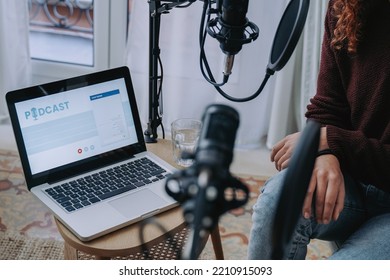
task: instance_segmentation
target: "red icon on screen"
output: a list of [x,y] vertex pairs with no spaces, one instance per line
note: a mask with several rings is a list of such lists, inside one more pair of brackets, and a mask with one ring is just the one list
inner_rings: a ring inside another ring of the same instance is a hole
[[77,150],[78,154],[81,154],[82,153],[82,149],[80,148]]

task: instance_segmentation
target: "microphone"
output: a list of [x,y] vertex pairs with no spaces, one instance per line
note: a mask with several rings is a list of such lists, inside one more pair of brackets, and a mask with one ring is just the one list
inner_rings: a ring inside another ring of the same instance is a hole
[[229,171],[229,167],[233,158],[233,152],[236,133],[239,123],[239,116],[236,110],[228,106],[224,105],[213,104],[207,107],[202,118],[202,129],[195,154],[190,156],[195,159],[194,164],[186,169],[180,170],[174,173],[167,178],[165,187],[168,194],[182,204],[184,217],[187,223],[191,225],[192,231],[189,240],[189,244],[184,255],[189,259],[194,259],[197,257],[200,239],[205,236],[206,231],[211,231],[217,224],[220,216],[227,211],[242,206],[248,201],[249,191],[247,187],[240,181],[231,175]]
[[221,50],[225,55],[223,75],[226,80],[232,72],[232,68],[234,63],[234,56],[242,49],[242,45],[249,43],[257,39],[259,32],[259,30],[257,26],[246,18],[246,14],[248,10],[248,4],[249,0],[217,0],[217,10],[218,16],[210,20],[207,24],[207,31],[210,36],[217,39],[219,41]]
[[236,134],[239,124],[239,116],[236,110],[226,105],[218,104],[207,106],[202,119],[202,128],[195,156],[195,162],[199,165],[205,165],[226,171],[228,171],[233,158],[233,152]]

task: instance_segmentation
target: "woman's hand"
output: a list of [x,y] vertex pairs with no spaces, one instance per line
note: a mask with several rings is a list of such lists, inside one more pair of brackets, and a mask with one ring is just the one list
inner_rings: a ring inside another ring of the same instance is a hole
[[[344,206],[345,193],[344,178],[340,168],[339,160],[333,154],[327,154],[317,157],[303,207],[303,214],[305,218],[310,218],[313,199],[315,200],[315,215],[318,223],[326,224],[333,220],[337,220],[338,217]],[[296,145],[300,136],[300,132],[298,132],[287,136],[276,144],[273,148],[270,156],[272,162],[275,162],[275,167],[279,171],[288,167],[291,158]],[[326,127],[322,127],[321,130],[320,137],[319,150],[325,149],[329,148],[327,141],[327,134]]]
[[271,161],[275,163],[275,165],[276,169],[280,171],[288,166],[290,160],[294,149],[298,141],[300,134],[300,132],[296,132],[298,133],[291,134],[287,136],[276,144],[272,149],[270,157]]
[[315,215],[318,223],[327,224],[332,220],[337,220],[344,206],[345,192],[344,179],[338,160],[334,155],[328,154],[317,157],[308,190],[304,201],[303,212],[304,217],[308,219],[311,215],[311,208],[313,199],[315,199]]

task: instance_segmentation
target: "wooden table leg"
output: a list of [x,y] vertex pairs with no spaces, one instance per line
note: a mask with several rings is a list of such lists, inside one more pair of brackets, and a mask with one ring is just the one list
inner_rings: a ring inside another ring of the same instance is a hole
[[215,255],[217,260],[223,260],[224,258],[223,250],[221,240],[219,228],[218,224],[217,224],[210,234]]
[[71,246],[66,242],[64,242],[64,259],[67,260],[77,260],[78,258],[77,250]]
[[[66,242],[64,244],[64,259],[67,260],[78,260],[78,250],[74,248]],[[94,255],[95,259],[98,260],[107,260],[111,259],[110,257],[106,257],[102,256]]]

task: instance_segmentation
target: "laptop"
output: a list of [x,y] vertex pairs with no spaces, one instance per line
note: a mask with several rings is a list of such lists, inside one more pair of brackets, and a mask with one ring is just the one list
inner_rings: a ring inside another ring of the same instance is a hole
[[145,143],[129,69],[124,67],[112,69],[12,91],[5,95],[28,189],[51,210],[58,219],[82,241],[88,241],[176,206],[177,202],[165,192],[165,177],[175,171],[173,167],[152,153],[147,151]]

